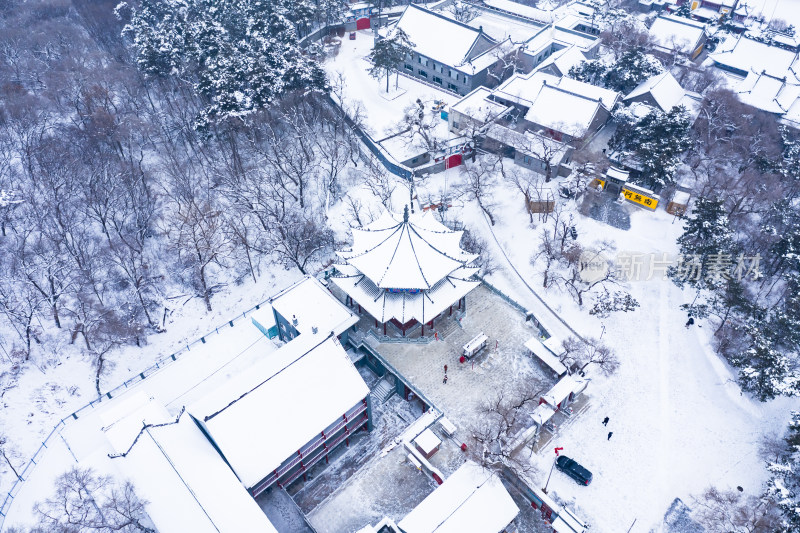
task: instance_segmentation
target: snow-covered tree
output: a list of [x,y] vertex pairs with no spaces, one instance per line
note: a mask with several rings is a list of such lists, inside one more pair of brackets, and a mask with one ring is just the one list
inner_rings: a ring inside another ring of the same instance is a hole
[[45,531],[71,533],[157,533],[149,525],[145,510],[147,502],[138,497],[131,482],[119,483],[110,477],[97,475],[90,469],[75,468],[57,477],[54,494],[42,502],[38,502],[34,508],[41,528],[33,531]]
[[[721,200],[699,197],[694,203],[691,213],[684,221],[684,232],[677,240],[680,250],[681,262],[668,270],[668,274],[673,281],[680,286],[686,284],[699,289],[708,287],[715,274],[722,276],[723,272],[711,271],[719,265],[733,267],[730,263],[736,250],[734,234],[730,226],[730,220]],[[720,259],[716,264],[710,259]]]
[[642,47],[634,47],[624,52],[621,57],[609,65],[601,60],[591,60],[582,62],[569,70],[568,77],[596,85],[601,85],[607,88],[627,94],[643,81],[652,76],[665,71],[659,60],[652,55],[645,52]]
[[401,64],[411,52],[414,45],[409,39],[408,35],[401,28],[396,28],[390,36],[379,40],[375,43],[373,48],[368,57],[372,63],[369,73],[374,78],[379,79],[384,76],[386,77],[386,92],[389,93],[389,82],[390,74],[398,69]]
[[658,189],[672,183],[682,154],[692,146],[692,140],[689,134],[690,122],[683,106],[678,106],[665,113],[656,108],[639,120],[626,110],[617,111],[614,116],[619,125],[609,141],[610,148],[632,157],[642,166],[641,177],[637,178],[645,186]]
[[[191,80],[196,90],[205,101],[205,106],[198,118],[198,127],[204,127],[218,119],[245,115],[265,107],[282,95],[294,90],[323,90],[327,88],[324,72],[299,46],[296,26],[290,18],[295,15],[295,4],[286,0],[143,0],[134,7],[121,3],[116,12],[129,20],[122,33],[129,39],[139,67],[148,74],[161,77],[176,76]],[[298,24],[307,25],[306,16]]]
[[595,296],[595,302],[589,312],[590,315],[595,315],[601,318],[607,318],[611,313],[618,312],[628,312],[633,311],[640,306],[639,302],[629,293],[624,291],[619,291],[609,292],[607,288]]
[[782,445],[776,448],[776,457],[770,459],[767,464],[768,468],[772,475],[768,485],[768,493],[774,497],[783,515],[782,531],[788,532],[800,530],[800,412],[793,411],[786,435]]

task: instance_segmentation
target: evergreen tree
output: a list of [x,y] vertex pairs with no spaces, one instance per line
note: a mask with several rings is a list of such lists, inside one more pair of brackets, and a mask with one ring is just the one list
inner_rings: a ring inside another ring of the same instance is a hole
[[[136,55],[137,64],[145,72],[154,76],[177,76],[190,80],[206,104],[197,121],[199,127],[223,118],[245,115],[267,106],[277,98],[293,90],[327,90],[324,70],[302,51],[298,44],[297,27],[308,27],[310,6],[303,3],[302,10],[289,0],[143,0],[136,6],[128,10],[129,21],[123,31]],[[122,17],[125,4],[121,4],[116,11]]]
[[716,267],[711,260],[727,258],[730,263],[737,249],[727,213],[721,200],[700,197],[695,202],[690,215],[685,220],[683,233],[677,240],[682,261],[679,265],[668,270],[669,277],[679,286],[687,284],[699,290],[714,287],[713,283],[716,272],[709,270]]
[[793,411],[785,439],[785,447],[777,458],[768,462],[768,469],[772,474],[768,492],[776,497],[779,506],[783,514],[784,522],[782,532],[787,533],[800,530],[800,412]]
[[633,156],[642,166],[641,175],[638,179],[646,186],[657,190],[672,183],[679,163],[681,154],[691,147],[692,141],[689,133],[690,123],[683,106],[678,106],[665,113],[655,109],[639,120],[624,111],[615,113],[615,119],[619,125],[609,141],[609,148]]
[[605,64],[599,60],[584,61],[569,70],[568,77],[624,93],[628,93],[643,81],[650,77],[662,73],[664,69],[660,62],[654,56],[645,53],[643,48],[637,46],[625,51],[617,61],[610,65]]
[[643,47],[634,47],[625,52],[614,64],[610,66],[604,76],[603,81],[606,87],[626,94],[634,89],[643,81],[655,75],[662,73],[664,69],[660,61],[653,56],[644,52]]
[[583,61],[579,64],[571,67],[568,73],[568,77],[594,85],[605,86],[605,77],[608,71],[607,67],[598,60],[591,60],[587,61]]
[[412,50],[413,45],[410,41],[406,33],[401,29],[397,28],[390,37],[378,40],[375,44],[369,56],[372,66],[369,71],[371,76],[378,79],[385,75],[386,77],[386,92],[389,93],[389,78],[391,73],[397,70],[400,64]]

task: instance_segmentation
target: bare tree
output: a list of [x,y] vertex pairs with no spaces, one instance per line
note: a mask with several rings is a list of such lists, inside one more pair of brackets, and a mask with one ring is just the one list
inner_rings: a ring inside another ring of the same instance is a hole
[[[583,297],[597,287],[604,288],[609,284],[617,284],[617,272],[609,263],[604,252],[609,251],[612,247],[610,243],[601,243],[597,250],[585,249],[578,244],[574,243],[563,257],[566,263],[566,272],[558,271],[554,277],[555,281],[569,292],[575,299],[580,308],[583,304]],[[591,275],[587,275],[587,267],[596,263],[602,263],[606,265],[604,269],[599,267],[591,269]]]
[[530,414],[537,405],[544,390],[537,390],[527,386],[519,386],[514,388],[499,391],[492,397],[485,400],[481,405],[478,420],[469,429],[471,444],[467,447],[470,458],[478,464],[499,473],[507,469],[523,477],[530,476],[536,470],[524,453],[514,448],[517,443],[517,435],[526,429],[531,423]]
[[501,169],[502,176],[516,187],[523,196],[526,210],[529,216],[529,222],[534,223],[532,203],[535,199],[541,199],[542,193],[542,189],[541,185],[542,179],[542,175],[520,166],[516,165],[503,165]]
[[498,156],[487,156],[479,159],[474,164],[461,166],[461,173],[463,180],[460,189],[459,194],[470,200],[474,200],[489,219],[491,225],[495,225],[496,220],[492,211],[494,207],[493,191],[497,184],[500,168],[502,164],[502,158]]
[[695,513],[696,519],[709,533],[773,533],[781,530],[782,521],[779,509],[776,502],[769,496],[746,495],[742,492],[731,490],[724,491],[710,486],[702,495],[694,499],[697,506]]
[[208,311],[212,310],[210,299],[216,285],[211,280],[213,267],[225,267],[231,250],[230,242],[224,232],[224,220],[220,209],[201,199],[192,197],[176,198],[174,209],[174,224],[166,228],[170,248],[176,252],[183,266],[190,272],[193,279],[197,281],[200,295],[203,299]]
[[371,158],[366,165],[361,174],[363,179],[362,182],[381,203],[386,210],[392,211],[392,198],[397,186],[397,180],[376,160]]
[[156,533],[154,529],[146,525],[148,521],[145,510],[147,502],[136,495],[133,485],[129,482],[119,484],[110,477],[96,475],[91,469],[74,468],[57,478],[54,493],[51,497],[34,505],[34,512],[39,516],[39,526],[49,531],[68,533],[96,532],[101,533],[131,533],[135,532]]
[[619,361],[610,347],[595,338],[578,339],[573,337],[570,337],[561,342],[564,351],[560,356],[561,362],[569,368],[573,368],[580,372],[584,371],[586,367],[592,364],[596,365],[604,374],[609,375],[614,373],[617,369],[619,365]]

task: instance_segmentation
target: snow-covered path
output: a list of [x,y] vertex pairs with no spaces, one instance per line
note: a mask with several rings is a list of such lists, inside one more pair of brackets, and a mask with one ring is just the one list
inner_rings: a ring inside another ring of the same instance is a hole
[[[642,306],[633,313],[613,315],[601,322],[556,289],[540,290],[549,305],[580,333],[596,337],[604,330],[602,339],[613,347],[622,364],[616,373],[608,379],[590,368],[589,407],[579,420],[559,430],[551,446],[563,446],[565,454],[578,460],[595,474],[590,487],[580,486],[559,472],[552,474],[549,490],[574,507],[593,524],[595,531],[610,532],[626,531],[636,521],[631,532],[647,532],[659,525],[671,501],[678,496],[692,507],[691,497],[711,485],[726,488],[743,487],[748,494],[760,493],[767,474],[758,452],[761,435],[783,430],[791,408],[799,408],[798,400],[782,398],[764,405],[740,394],[732,372],[709,347],[710,325],[701,321],[689,330],[684,327],[686,316],[679,306],[692,298],[667,280],[656,279],[631,283],[628,289]],[[625,232],[577,215],[576,220],[581,243],[585,245],[603,238],[615,242],[618,250],[634,250],[641,253],[673,253],[680,227],[665,212],[632,214],[632,230]],[[538,240],[538,231],[527,226],[524,214],[509,201],[495,230],[500,244],[528,284],[537,289],[542,281],[528,261]],[[499,270],[489,280],[535,313],[542,307],[511,269],[501,254],[496,254]],[[549,451],[533,457],[545,480],[555,455]],[[470,227],[482,234],[491,247],[496,245],[475,216]],[[547,323],[562,338],[567,335],[552,320]],[[600,423],[605,416],[611,418],[607,428]]]

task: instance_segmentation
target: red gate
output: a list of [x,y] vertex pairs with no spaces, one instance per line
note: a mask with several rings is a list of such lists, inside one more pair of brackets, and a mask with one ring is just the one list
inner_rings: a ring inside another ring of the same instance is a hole
[[446,161],[446,165],[445,168],[447,169],[451,168],[456,167],[462,164],[462,154],[455,154],[448,157]]
[[370,29],[370,20],[368,17],[364,17],[356,20],[356,29],[359,30]]

